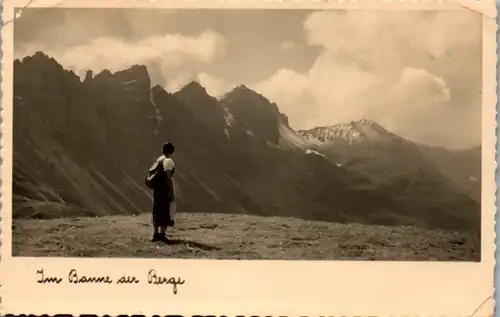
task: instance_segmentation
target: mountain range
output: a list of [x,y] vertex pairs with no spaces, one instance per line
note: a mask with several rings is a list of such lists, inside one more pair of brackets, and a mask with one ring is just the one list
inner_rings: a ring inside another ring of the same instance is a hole
[[138,65],[115,73],[105,70],[95,74],[89,70],[83,80],[41,51],[14,62],[13,189],[13,216],[17,218],[49,218],[87,216],[128,215],[150,212],[151,194],[144,184],[145,174],[160,151],[162,143],[168,140],[176,145],[175,161],[178,210],[191,213],[251,214],[265,216],[281,216],[346,223],[350,222],[398,226],[405,225],[480,232],[480,196],[481,148],[456,151],[415,144],[387,130],[375,122],[366,119],[302,131],[295,131],[277,105],[244,85],[238,86],[219,99],[210,96],[198,82],[191,82],[175,93],[169,92],[159,85],[153,86],[146,67]]

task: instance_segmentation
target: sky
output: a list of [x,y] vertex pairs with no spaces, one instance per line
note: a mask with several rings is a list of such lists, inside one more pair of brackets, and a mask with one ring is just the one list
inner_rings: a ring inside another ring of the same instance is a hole
[[192,80],[200,82],[212,96],[218,97],[240,84],[245,84],[279,105],[280,111],[288,116],[292,127],[297,130],[336,124],[364,118],[373,120],[395,133],[419,143],[450,148],[464,148],[481,145],[482,44],[480,15],[471,10],[455,11],[357,11],[338,10],[320,11],[296,10],[198,10],[102,9],[32,8],[24,11],[14,24],[15,58],[21,58],[40,50],[53,57],[65,67],[81,75],[88,69],[98,72],[103,69],[114,71],[128,68],[135,64],[147,65],[153,84],[160,84],[173,93]]

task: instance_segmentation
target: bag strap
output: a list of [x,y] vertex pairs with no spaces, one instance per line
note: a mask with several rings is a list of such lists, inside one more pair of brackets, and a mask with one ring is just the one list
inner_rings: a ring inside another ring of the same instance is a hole
[[164,168],[164,162],[166,158],[165,157],[161,160],[157,161],[157,165],[155,169],[154,168],[153,172],[158,172],[163,170]]

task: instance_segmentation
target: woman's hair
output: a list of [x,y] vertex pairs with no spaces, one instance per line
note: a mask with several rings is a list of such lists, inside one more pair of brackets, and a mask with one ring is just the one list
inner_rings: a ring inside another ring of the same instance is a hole
[[174,153],[175,148],[173,144],[169,142],[167,142],[163,144],[162,151],[165,154],[170,154]]

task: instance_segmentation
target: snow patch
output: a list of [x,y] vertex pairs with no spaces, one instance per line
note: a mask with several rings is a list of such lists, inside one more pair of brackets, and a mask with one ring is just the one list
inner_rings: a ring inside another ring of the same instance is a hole
[[231,127],[234,122],[234,117],[227,108],[224,108],[224,118],[227,126],[230,127]]
[[348,123],[343,123],[332,126],[316,128],[305,132],[303,132],[304,137],[309,141],[313,142],[324,143],[334,140],[343,140],[348,141],[352,143],[358,143],[364,141],[364,137],[352,124]]
[[152,90],[150,90],[149,94],[149,98],[151,103],[155,109],[156,115],[152,118],[156,120],[157,124],[154,129],[154,135],[158,135],[158,128],[160,124],[160,122],[164,120],[165,119],[161,116],[160,111],[157,105],[154,100]]
[[266,141],[266,145],[271,148],[278,148],[280,147],[275,144],[269,141]]
[[249,131],[250,130],[245,130],[245,133],[248,135],[253,137],[254,136],[253,132]]
[[136,82],[136,80],[129,80],[131,81],[126,81],[122,83],[124,84],[131,84]]
[[321,144],[339,141],[344,141],[350,144],[356,144],[373,141],[379,142],[396,142],[411,146],[411,142],[408,141],[385,129],[373,121],[362,119],[362,120],[343,123],[325,127],[319,127],[304,131],[299,131],[303,138],[309,142],[315,142]]
[[307,149],[305,153],[308,154],[318,155],[324,157],[325,157],[325,155],[315,150],[311,149]]

